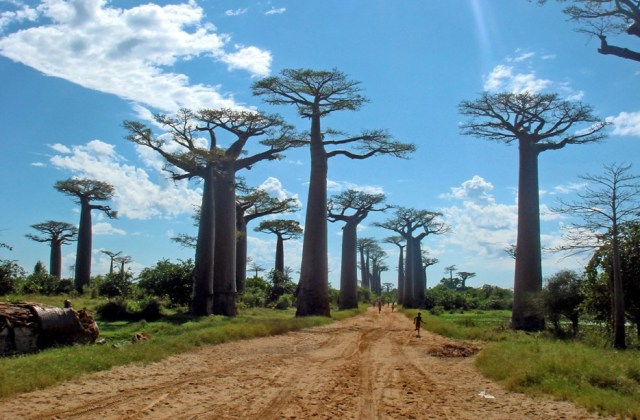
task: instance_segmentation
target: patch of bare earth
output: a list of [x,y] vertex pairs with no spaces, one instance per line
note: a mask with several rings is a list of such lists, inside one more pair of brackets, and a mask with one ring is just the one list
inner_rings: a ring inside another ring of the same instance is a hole
[[285,335],[205,347],[195,352],[169,358],[159,363],[118,367],[102,373],[87,375],[76,381],[0,401],[0,418],[7,419],[160,419],[510,419],[590,419],[599,417],[569,403],[529,397],[506,391],[480,375],[473,366],[473,357],[454,357],[478,348],[425,332],[417,339],[410,321],[404,315],[391,312],[386,306],[381,314],[372,308],[363,315],[325,326]]

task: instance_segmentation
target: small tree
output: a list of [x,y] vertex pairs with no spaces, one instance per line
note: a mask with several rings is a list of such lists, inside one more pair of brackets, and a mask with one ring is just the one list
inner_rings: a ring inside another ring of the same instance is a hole
[[582,222],[573,224],[565,237],[567,244],[558,249],[575,253],[585,250],[591,250],[607,243],[610,247],[612,259],[612,267],[613,295],[612,306],[614,334],[613,343],[616,348],[626,348],[625,331],[624,295],[620,251],[620,226],[635,219],[640,212],[640,176],[628,173],[632,165],[618,164],[606,165],[604,175],[586,175],[580,177],[589,183],[585,191],[578,194],[579,200],[574,202],[560,201],[560,206],[556,211],[573,215],[581,218]]
[[62,255],[61,248],[63,244],[67,244],[78,239],[78,229],[74,226],[68,223],[49,220],[42,223],[32,225],[30,226],[44,235],[39,235],[27,234],[26,237],[35,241],[50,244],[50,260],[49,271],[51,275],[60,278],[62,269]]
[[460,113],[470,119],[461,125],[463,134],[509,144],[517,142],[519,149],[518,204],[518,223],[514,283],[514,299],[512,319],[512,328],[522,330],[540,330],[544,328],[544,316],[530,302],[542,288],[538,168],[538,156],[545,151],[561,149],[570,144],[583,144],[596,142],[606,137],[602,130],[608,124],[593,114],[592,108],[581,103],[560,100],[557,94],[505,93],[492,94],[485,92],[476,101],[462,101],[459,106]]
[[557,335],[562,335],[562,330],[560,322],[562,317],[566,318],[571,322],[572,328],[572,336],[575,336],[578,332],[580,309],[583,299],[581,292],[581,278],[576,272],[569,270],[562,270],[547,279],[547,282],[542,294],[542,302],[547,316],[554,326]]
[[109,272],[111,275],[114,271],[114,263],[117,258],[122,254],[122,251],[116,252],[106,250],[102,250],[101,252],[106,255],[110,258],[110,267]]
[[270,220],[262,221],[255,231],[259,232],[275,234],[277,238],[276,247],[275,270],[283,274],[285,269],[284,260],[284,241],[300,237],[303,231],[298,222],[294,220]]
[[92,210],[97,210],[103,212],[108,218],[117,218],[117,212],[112,210],[109,206],[94,204],[95,201],[108,201],[114,196],[114,188],[109,183],[91,179],[72,179],[74,178],[56,182],[55,189],[64,194],[75,198],[77,203],[81,205],[78,233],[77,248],[75,268],[75,286],[77,291],[82,293],[84,287],[90,283],[91,274],[92,240],[92,227],[91,214]]
[[461,280],[461,284],[460,288],[461,290],[465,290],[467,286],[466,287],[466,282],[467,280],[476,276],[476,273],[472,272],[459,271],[457,274]]
[[181,305],[185,305],[189,303],[192,289],[191,274],[194,267],[193,260],[189,259],[185,261],[179,259],[177,263],[173,263],[166,259],[157,262],[155,267],[148,267],[143,269],[138,276],[138,286],[148,294],[160,297],[168,297],[173,304]]

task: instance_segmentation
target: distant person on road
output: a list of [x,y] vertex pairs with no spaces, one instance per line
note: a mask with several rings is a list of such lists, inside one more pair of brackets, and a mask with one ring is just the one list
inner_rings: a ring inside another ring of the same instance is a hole
[[419,339],[420,335],[420,329],[421,325],[423,322],[423,320],[419,311],[417,315],[414,319],[415,327],[415,331],[417,331],[417,336]]
[[378,300],[378,305],[379,313],[381,313],[382,307],[383,304],[381,300]]
[[394,312],[395,306],[395,301],[391,303],[391,311]]

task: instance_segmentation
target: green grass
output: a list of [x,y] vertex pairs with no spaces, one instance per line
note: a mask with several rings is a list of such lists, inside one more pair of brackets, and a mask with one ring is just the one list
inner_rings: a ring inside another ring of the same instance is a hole
[[[439,316],[426,316],[425,328],[430,331],[457,339],[483,340],[489,342],[476,358],[476,367],[487,377],[498,382],[509,390],[535,395],[546,395],[561,400],[569,400],[591,411],[622,417],[640,419],[640,350],[617,351],[612,349],[592,346],[576,341],[561,341],[543,334],[528,334],[509,330],[506,325],[511,314],[507,311],[470,311],[463,314],[443,314]],[[406,315],[413,319],[417,310],[405,310]]]
[[[111,322],[98,321],[101,333],[100,337],[108,340],[106,345],[79,345],[48,349],[32,354],[0,358],[0,399],[21,393],[40,389],[74,379],[82,374],[106,370],[114,366],[136,363],[150,363],[161,360],[171,355],[194,350],[200,346],[279,334],[327,324],[362,312],[367,308],[363,306],[357,310],[333,311],[332,318],[322,317],[306,317],[296,318],[294,310],[250,309],[242,311],[240,315],[234,318],[215,316],[193,319],[183,315],[175,315],[156,322],[127,322],[123,321]],[[145,332],[151,335],[153,339],[132,344],[131,338],[135,332]],[[83,307],[74,300],[74,308]],[[36,298],[38,302],[45,303],[45,299]]]

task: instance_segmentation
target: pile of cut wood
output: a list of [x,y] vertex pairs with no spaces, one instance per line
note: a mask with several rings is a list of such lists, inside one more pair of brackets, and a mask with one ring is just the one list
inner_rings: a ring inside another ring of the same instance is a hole
[[13,303],[0,302],[0,355],[7,355],[32,352],[45,348],[58,345],[66,345],[78,343],[84,344],[95,342],[99,334],[98,327],[90,314],[85,310],[76,311],[72,308],[59,308],[36,303],[23,302]]

